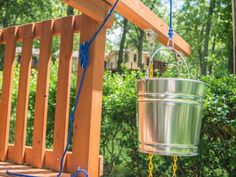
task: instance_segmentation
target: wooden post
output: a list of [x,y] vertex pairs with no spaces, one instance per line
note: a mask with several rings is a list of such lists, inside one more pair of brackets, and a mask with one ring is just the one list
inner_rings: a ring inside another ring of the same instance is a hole
[[5,51],[3,76],[2,91],[0,111],[0,161],[2,161],[6,160],[7,153],[8,147],[9,132],[10,120],[11,108],[12,88],[13,72],[15,55],[16,45],[16,36],[18,28],[17,27],[13,27],[8,29],[1,35],[6,35],[6,47]]
[[232,0],[232,7],[233,23],[233,73],[236,74],[236,4],[235,0]]
[[[78,167],[88,170],[89,176],[94,177],[98,177],[99,171],[99,156],[100,136],[101,120],[102,98],[103,79],[104,67],[105,42],[106,36],[106,30],[104,29],[99,35],[90,48],[89,53],[89,65],[85,79],[78,106],[78,110],[76,113],[72,151],[72,165],[73,167],[69,170],[74,173]],[[82,43],[84,41],[89,41],[95,33],[99,26],[99,23],[87,16],[83,15],[81,26],[81,34],[80,38]],[[80,81],[83,69],[79,67],[78,75]]]

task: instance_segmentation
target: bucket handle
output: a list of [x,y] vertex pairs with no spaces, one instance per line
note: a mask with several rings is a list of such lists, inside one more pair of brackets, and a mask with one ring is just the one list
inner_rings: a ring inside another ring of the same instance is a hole
[[150,60],[148,67],[146,71],[146,78],[149,78],[149,74],[151,65],[153,62],[153,60],[156,54],[165,49],[167,49],[172,52],[174,52],[174,53],[179,55],[185,66],[187,70],[188,76],[189,79],[190,77],[190,73],[188,64],[186,62],[186,60],[185,60],[183,55],[177,50],[173,47],[171,47],[168,45],[166,46],[164,46],[156,50],[151,57]]

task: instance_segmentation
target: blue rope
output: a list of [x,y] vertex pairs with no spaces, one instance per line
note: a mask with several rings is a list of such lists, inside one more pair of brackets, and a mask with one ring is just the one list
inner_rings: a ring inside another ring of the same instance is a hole
[[[79,88],[77,93],[75,102],[74,106],[73,111],[70,117],[69,130],[69,132],[66,146],[62,155],[60,163],[60,169],[58,173],[57,177],[60,177],[63,171],[63,166],[66,153],[67,152],[72,138],[74,121],[75,119],[75,114],[78,106],[79,100],[79,99],[85,78],[85,77],[89,62],[89,49],[92,44],[96,39],[102,30],[113,13],[119,1],[120,0],[116,0],[115,4],[113,6],[106,17],[104,21],[100,27],[89,42],[83,42],[80,46],[80,50],[79,54],[80,62],[81,67],[84,69],[80,83]],[[88,177],[88,172],[85,170],[79,168],[75,173],[70,176],[72,177],[76,177],[77,175],[82,173],[83,174],[87,177]],[[38,177],[36,176],[27,175],[14,173],[7,171],[6,171],[6,174],[10,176],[29,177]]]
[[170,19],[169,26],[170,26],[168,34],[170,40],[174,39],[173,38],[173,0],[170,0]]
[[82,169],[78,169],[76,173],[72,174],[71,177],[77,177],[77,175],[82,174],[84,174],[85,177],[88,177],[88,175],[87,171],[86,171]]
[[25,177],[36,177],[38,176],[33,176],[29,175],[21,174],[14,173],[7,170],[6,173],[7,175],[12,176]]

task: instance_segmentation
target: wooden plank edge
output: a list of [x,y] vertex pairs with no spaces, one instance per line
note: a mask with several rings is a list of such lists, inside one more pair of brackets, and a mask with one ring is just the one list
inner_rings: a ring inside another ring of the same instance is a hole
[[[23,25],[17,26],[15,27],[18,27],[17,37],[17,41],[22,41],[23,37],[23,30],[24,26],[31,25],[29,24],[33,24],[35,25],[34,38],[39,40],[41,36],[41,31],[42,23],[46,21],[42,21],[42,22],[31,23]],[[65,17],[57,19],[54,20],[53,29],[53,36],[56,36],[61,35],[61,31],[62,31],[61,25],[60,25],[63,18],[70,18],[70,16],[66,16],[68,17]],[[74,30],[75,33],[79,33],[80,32],[81,20],[81,15],[76,15],[78,16],[73,16],[75,17]],[[6,42],[6,35],[4,35],[9,28],[11,28],[13,27],[8,27],[8,28],[0,29],[2,32],[2,41],[1,39],[0,44],[5,44]],[[48,21],[52,21],[50,20],[45,20]]]
[[[72,166],[73,161],[72,160],[72,152],[68,151],[66,155],[65,170],[65,172],[69,172],[72,174],[74,172],[70,172],[70,166]],[[28,165],[31,159],[32,151],[32,147],[28,146],[25,146],[25,151],[26,149],[25,156],[25,164],[27,164]],[[47,168],[47,163],[53,155],[53,150],[51,149],[46,149],[45,151],[44,166],[46,170]],[[102,155],[100,155],[99,158],[99,165],[100,163],[99,170],[100,168],[99,173],[101,177],[103,174],[103,168],[104,160]],[[13,158],[12,156],[13,154],[14,144],[9,144],[8,147],[8,159],[12,159]]]
[[[90,17],[96,21],[100,23],[102,23],[106,17],[111,7],[110,4],[107,3],[103,1],[93,0],[62,0],[66,3],[71,6],[80,11],[84,14]],[[105,26],[107,27],[105,28],[109,28],[113,25],[114,19],[114,15],[112,15]]]

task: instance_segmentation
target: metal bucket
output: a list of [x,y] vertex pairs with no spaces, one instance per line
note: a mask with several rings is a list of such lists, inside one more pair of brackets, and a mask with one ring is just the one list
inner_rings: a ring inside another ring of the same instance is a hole
[[187,79],[163,78],[149,78],[137,81],[138,99],[138,121],[140,148],[140,152],[153,153],[161,155],[174,156],[172,155],[183,156],[193,156],[197,155],[200,131],[201,127],[202,111],[203,110],[202,103],[205,93],[206,86],[203,82],[195,80]]

